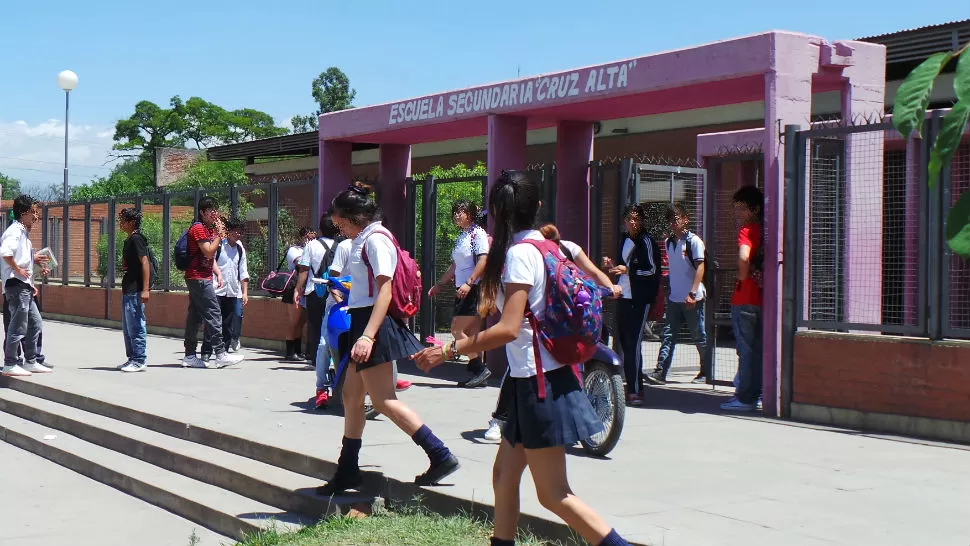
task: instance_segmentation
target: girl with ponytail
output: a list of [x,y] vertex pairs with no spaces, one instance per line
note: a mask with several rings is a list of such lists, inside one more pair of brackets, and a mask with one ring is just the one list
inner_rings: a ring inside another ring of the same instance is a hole
[[[495,503],[493,546],[514,546],[519,516],[519,487],[526,465],[530,469],[540,503],[561,518],[592,545],[623,546],[628,544],[591,508],[571,492],[566,473],[565,448],[602,430],[602,426],[569,363],[558,363],[543,346],[538,347],[541,363],[536,361],[533,348],[533,330],[526,316],[531,312],[541,320],[545,310],[546,274],[542,253],[530,244],[518,244],[527,239],[544,241],[543,235],[534,228],[539,205],[539,186],[524,171],[503,172],[489,193],[489,213],[494,223],[493,240],[486,262],[481,284],[480,315],[485,316],[497,310],[503,313],[499,322],[476,336],[425,349],[413,356],[424,372],[459,354],[474,354],[505,346],[510,368],[508,380],[514,395],[502,433],[503,437],[493,467],[493,480]],[[543,366],[546,397],[539,398],[536,365]]]

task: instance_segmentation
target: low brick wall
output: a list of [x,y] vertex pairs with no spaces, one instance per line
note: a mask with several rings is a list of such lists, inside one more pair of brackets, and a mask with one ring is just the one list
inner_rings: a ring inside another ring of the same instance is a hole
[[[62,316],[73,316],[99,320],[121,321],[121,289],[106,290],[98,287],[69,286],[49,284],[41,287],[41,307],[44,313]],[[279,299],[252,297],[245,309],[245,318],[243,322],[243,337],[278,341],[286,339],[288,327],[286,307]],[[180,330],[184,329],[187,306],[187,292],[153,292],[146,308],[146,321],[151,326]]]
[[[814,332],[801,332],[795,337],[793,377],[793,416],[817,422],[823,414],[828,424],[869,427],[864,423],[882,423],[873,427],[887,431],[941,437],[928,429],[940,429],[940,424],[932,421],[958,421],[960,430],[970,430],[970,343],[895,337]],[[825,413],[821,408],[833,408],[846,411]],[[922,431],[912,423],[933,425]],[[889,416],[900,416],[895,425]],[[968,441],[962,436],[949,439]]]

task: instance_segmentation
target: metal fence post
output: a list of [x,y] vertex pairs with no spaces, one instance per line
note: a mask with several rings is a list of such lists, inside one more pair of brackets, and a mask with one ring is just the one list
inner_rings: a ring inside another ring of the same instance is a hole
[[804,146],[799,146],[801,139],[798,134],[799,126],[788,124],[785,128],[784,154],[785,160],[784,196],[785,207],[783,245],[782,327],[781,392],[781,418],[790,418],[793,390],[794,340],[795,342],[797,308],[795,294],[797,279],[802,273],[801,266],[799,237],[797,217],[805,209],[801,206],[803,195],[800,182],[802,174],[798,171],[799,155],[804,153]]
[[171,195],[167,192],[163,192],[162,197],[162,255],[161,259],[162,275],[162,289],[167,292],[171,289],[170,269],[171,265]]
[[406,222],[403,241],[406,249],[414,256],[417,245],[416,236],[416,189],[417,185],[413,179],[408,177],[405,184],[406,189],[405,200],[407,222]]
[[48,225],[50,220],[49,215],[49,208],[47,204],[42,207],[42,247],[50,247],[49,237],[49,227]]
[[602,255],[602,230],[603,216],[602,211],[603,207],[602,182],[602,165],[600,161],[594,161],[590,163],[590,182],[589,201],[590,233],[589,256],[592,257],[594,263],[598,264],[599,260]]
[[[108,290],[115,287],[115,277],[117,265],[116,260],[116,222],[106,221],[106,230],[108,239],[107,274],[106,272]],[[109,219],[114,218],[116,214],[116,202],[115,198],[110,198],[108,204],[108,208],[106,218]]]
[[622,210],[626,205],[636,203],[637,201],[637,189],[634,182],[634,163],[632,159],[629,158],[621,160],[618,172],[619,176],[619,182],[618,187],[619,191],[618,202],[617,226],[620,226],[620,217]]
[[238,217],[239,213],[239,196],[237,187],[233,184],[230,188],[230,213],[232,217]]
[[267,223],[268,229],[267,252],[267,271],[275,271],[273,264],[278,264],[279,242],[278,216],[279,206],[278,198],[279,198],[277,182],[272,182],[269,186],[268,197],[267,201],[268,207],[268,214]]
[[200,213],[199,208],[199,204],[202,197],[202,192],[199,188],[195,188],[193,197],[194,209],[194,216],[193,221],[199,220],[199,215]]
[[[927,232],[928,268],[927,285],[928,289],[927,314],[927,334],[930,339],[941,339],[943,335],[943,317],[946,317],[949,306],[949,277],[943,273],[943,265],[945,254],[942,247],[944,239],[943,212],[945,208],[945,196],[949,195],[948,183],[940,183],[929,189],[927,182],[927,163],[928,153],[924,153],[920,163],[920,174],[921,186],[925,186],[929,194],[927,214],[929,222]],[[938,110],[933,112],[928,124],[927,133],[924,143],[924,149],[928,152],[937,137],[941,119],[941,114]],[[942,173],[942,180],[947,181],[950,171],[946,167]]]
[[[436,182],[434,176],[428,176],[424,181],[424,186],[422,200],[422,261],[421,265],[422,277],[430,283],[435,282],[436,230],[437,200]],[[422,306],[425,310],[421,315],[420,328],[421,340],[434,333],[435,312],[430,298],[425,291],[422,297]]]
[[90,257],[91,251],[91,204],[89,199],[84,205],[84,287],[90,287],[91,283],[91,261]]

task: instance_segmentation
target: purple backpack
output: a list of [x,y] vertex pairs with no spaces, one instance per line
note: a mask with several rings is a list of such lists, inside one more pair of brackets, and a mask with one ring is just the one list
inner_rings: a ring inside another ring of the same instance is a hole
[[534,332],[533,348],[536,365],[539,400],[545,398],[545,386],[539,348],[539,342],[560,363],[572,365],[575,373],[582,383],[577,365],[585,362],[595,354],[602,329],[602,296],[598,285],[562,253],[558,244],[553,241],[525,239],[519,244],[530,244],[542,253],[546,277],[545,302],[545,311],[542,319],[537,319],[530,310],[527,315]]

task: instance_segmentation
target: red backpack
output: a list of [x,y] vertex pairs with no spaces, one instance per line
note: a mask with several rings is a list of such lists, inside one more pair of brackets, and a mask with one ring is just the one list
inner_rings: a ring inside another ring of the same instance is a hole
[[373,235],[379,233],[388,237],[393,243],[397,253],[397,263],[392,280],[392,299],[388,308],[388,315],[401,322],[407,321],[416,315],[419,309],[423,292],[421,274],[417,264],[407,251],[402,250],[392,233],[386,230],[376,230],[365,238],[362,244],[361,257],[369,272],[368,285],[368,297],[374,297],[374,274],[365,249],[366,241]]

